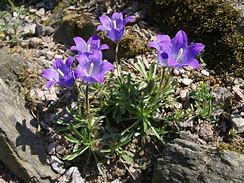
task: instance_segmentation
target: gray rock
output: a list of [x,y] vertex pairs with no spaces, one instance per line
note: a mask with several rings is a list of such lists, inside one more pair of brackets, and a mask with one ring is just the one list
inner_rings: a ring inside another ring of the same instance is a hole
[[75,15],[74,12],[67,12],[67,13],[62,19],[58,24],[58,28],[56,30],[54,34],[54,41],[58,42],[58,43],[70,45],[74,45],[74,43],[73,38],[76,36],[80,36],[84,39],[86,40],[91,36],[95,34],[96,34],[96,25],[92,16],[85,14]]
[[205,76],[209,76],[211,74],[206,70],[205,69],[200,72]]
[[6,54],[4,50],[0,50],[1,57],[0,60],[0,131],[0,146],[1,148],[0,159],[10,170],[14,174],[23,182],[41,182],[48,183],[57,178],[57,176],[46,163],[46,159],[47,157],[44,146],[44,139],[37,131],[37,124],[36,122],[24,106],[24,102],[19,96],[18,98],[19,85],[17,81],[18,77],[17,75],[20,73],[27,62],[16,56],[10,56]]
[[64,167],[64,162],[60,160],[60,159],[53,155],[52,155],[48,161],[48,162],[51,166],[54,171],[62,175],[63,174],[65,173],[66,169]]
[[240,183],[244,182],[244,155],[235,152],[224,150],[220,152],[215,148],[211,146],[201,145],[179,139],[175,139],[172,144],[168,144],[162,154],[162,158],[159,158],[156,162],[154,168],[153,178],[152,182],[155,183],[171,182],[172,183],[183,183],[181,182],[190,183],[226,183],[224,182]]
[[244,90],[242,89],[238,86],[235,86],[232,88],[235,94],[240,101],[244,102]]
[[26,36],[29,35],[35,35],[36,31],[36,24],[28,24],[24,26],[22,32],[22,34]]
[[240,133],[244,133],[244,117],[243,119],[240,115],[236,115],[232,117],[231,116],[231,121],[234,128]]
[[82,178],[79,171],[77,167],[71,167],[63,176],[59,182],[60,183],[85,183],[85,179]]
[[229,101],[233,99],[234,95],[226,88],[222,87],[216,87],[218,88],[213,88],[212,92],[211,92],[213,95],[214,99],[214,103],[217,105],[221,104],[222,103],[227,105]]
[[194,81],[191,79],[187,78],[183,78],[181,82],[184,86],[188,86]]
[[45,14],[45,9],[44,8],[40,8],[39,10],[35,12],[36,15],[40,17],[44,16]]

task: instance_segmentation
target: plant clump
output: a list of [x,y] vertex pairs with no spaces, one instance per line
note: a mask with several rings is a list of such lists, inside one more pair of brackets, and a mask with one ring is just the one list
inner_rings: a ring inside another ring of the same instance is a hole
[[160,31],[170,35],[175,34],[176,30],[182,29],[191,35],[191,39],[203,42],[206,46],[203,58],[209,68],[214,69],[219,75],[227,72],[243,78],[244,68],[243,55],[244,51],[243,38],[238,30],[237,25],[239,18],[239,12],[230,5],[222,0],[172,0],[154,0],[151,7],[150,16],[154,24],[158,25]]

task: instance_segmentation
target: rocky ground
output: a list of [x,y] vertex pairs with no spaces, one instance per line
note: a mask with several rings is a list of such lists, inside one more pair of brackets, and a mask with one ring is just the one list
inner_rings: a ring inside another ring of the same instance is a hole
[[[171,105],[181,110],[189,108],[191,98],[190,93],[200,87],[202,83],[207,83],[214,98],[214,124],[203,120],[196,124],[192,121],[194,116],[190,115],[178,124],[169,123],[170,128],[174,130],[173,136],[181,139],[176,140],[167,145],[156,149],[150,142],[145,149],[137,147],[137,139],[128,147],[133,153],[138,154],[135,164],[128,167],[118,162],[106,162],[107,172],[105,176],[99,176],[97,171],[88,166],[89,171],[84,172],[84,167],[75,162],[66,162],[61,159],[68,152],[70,147],[63,137],[56,132],[54,122],[58,114],[62,114],[65,104],[75,102],[66,100],[75,99],[75,94],[69,91],[61,91],[55,87],[50,90],[44,90],[44,83],[40,75],[43,69],[51,66],[54,58],[64,58],[71,53],[69,49],[73,37],[77,30],[81,32],[83,37],[87,38],[93,33],[98,21],[98,17],[103,13],[111,13],[118,9],[127,15],[133,15],[137,16],[137,21],[128,27],[127,36],[132,31],[142,39],[149,40],[156,36],[157,28],[150,27],[146,20],[146,8],[142,6],[136,1],[127,2],[123,1],[101,1],[93,0],[81,5],[74,3],[68,6],[54,1],[43,1],[32,4],[25,4],[12,10],[0,11],[0,29],[1,47],[11,55],[18,55],[25,64],[16,75],[21,86],[14,86],[14,91],[20,93],[32,115],[38,124],[35,128],[42,136],[47,157],[45,161],[57,175],[56,182],[115,182],[149,182],[152,178],[155,183],[161,180],[179,182],[185,178],[184,173],[188,171],[187,178],[189,182],[206,181],[211,175],[216,182],[230,180],[220,172],[231,174],[231,167],[235,173],[230,179],[234,179],[238,182],[244,181],[244,176],[241,167],[244,167],[244,140],[243,136],[244,130],[244,79],[217,75],[214,71],[208,70],[203,63],[199,71],[195,72],[189,68],[175,69],[173,73],[177,81],[179,88],[175,90],[176,102]],[[20,182],[0,161],[0,182]],[[212,156],[218,152],[223,152],[222,162],[228,163],[218,164],[220,169],[211,169],[217,174],[205,175],[207,171],[204,167],[204,163],[209,162],[209,167],[214,166],[219,159]],[[148,63],[156,59],[154,53],[148,51],[145,55],[137,55],[138,60],[143,57]],[[179,156],[190,159],[190,165],[180,160]],[[77,25],[73,25],[74,15],[80,18]],[[196,172],[200,172],[199,179],[193,180]],[[111,58],[111,53],[105,53],[106,57]],[[203,159],[210,152],[209,160]],[[239,9],[244,5],[237,2]],[[202,166],[198,170],[194,170],[198,165]],[[135,59],[129,59],[128,63],[133,61]],[[167,174],[162,173],[163,169]],[[5,79],[4,74],[0,74]],[[175,173],[174,178],[171,177]]]

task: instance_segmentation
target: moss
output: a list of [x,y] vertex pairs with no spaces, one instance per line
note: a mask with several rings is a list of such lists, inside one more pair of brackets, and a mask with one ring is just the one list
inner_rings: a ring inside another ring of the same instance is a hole
[[203,53],[203,58],[209,68],[214,70],[220,74],[227,72],[233,73],[234,75],[242,77],[244,76],[243,47],[244,46],[242,37],[238,30],[237,25],[239,18],[239,12],[223,0],[154,0],[151,7],[150,16],[154,24],[158,26],[161,32],[174,36],[177,31],[181,29],[187,32],[191,40],[204,43],[206,45],[204,55]]
[[125,37],[121,40],[120,44],[120,48],[119,49],[121,53],[121,57],[126,59],[134,57],[141,54],[144,54],[150,51],[150,50],[147,46],[147,41],[135,32],[130,32],[125,35]]
[[232,143],[220,143],[217,148],[218,151],[228,150],[237,152],[243,154],[244,154],[244,142],[234,142]]

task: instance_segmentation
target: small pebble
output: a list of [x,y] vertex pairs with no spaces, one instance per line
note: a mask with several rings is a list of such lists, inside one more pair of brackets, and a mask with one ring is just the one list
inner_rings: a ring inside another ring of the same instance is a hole
[[188,86],[194,81],[192,79],[184,78],[183,78],[181,82],[184,86]]
[[211,74],[206,70],[202,70],[201,73],[205,76],[209,76]]

